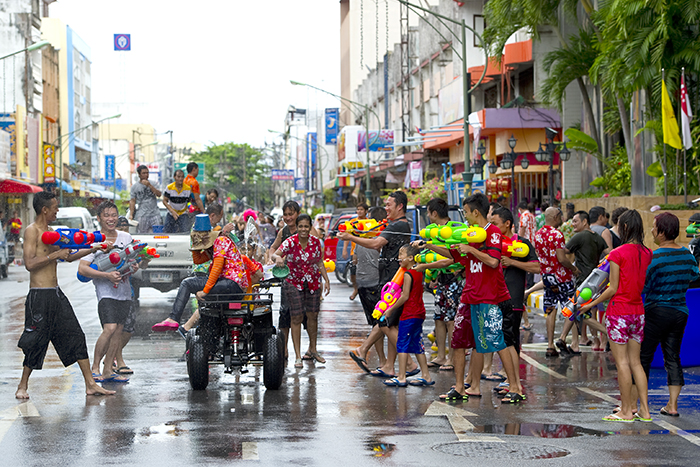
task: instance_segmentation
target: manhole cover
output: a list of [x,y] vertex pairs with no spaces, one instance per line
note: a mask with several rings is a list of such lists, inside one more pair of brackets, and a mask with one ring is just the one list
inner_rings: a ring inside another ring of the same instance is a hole
[[517,444],[498,443],[488,442],[458,442],[438,445],[434,446],[433,449],[440,452],[457,456],[482,458],[491,459],[510,459],[525,460],[546,459],[563,457],[571,453],[567,450],[551,446],[542,445],[532,446]]

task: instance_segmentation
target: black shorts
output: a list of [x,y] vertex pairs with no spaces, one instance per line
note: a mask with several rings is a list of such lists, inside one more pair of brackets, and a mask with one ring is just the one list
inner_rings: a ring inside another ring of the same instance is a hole
[[373,287],[358,287],[358,294],[363,307],[367,322],[371,326],[377,325],[378,321],[372,316],[374,309],[380,298],[380,289],[378,285]]
[[133,300],[130,301],[129,311],[125,320],[124,325],[123,332],[129,333],[133,333],[135,330],[136,317],[139,310],[139,307],[135,304]]
[[497,304],[501,310],[503,318],[502,330],[506,346],[514,346],[514,347],[518,353],[520,350],[520,328],[522,313],[522,311],[514,309],[510,300],[508,300]]
[[67,367],[80,360],[88,359],[87,347],[84,334],[77,319],[70,303],[58,287],[47,289],[30,289],[25,302],[25,322],[24,329],[17,346],[22,349],[25,356],[23,365],[34,370],[42,368],[49,342],[51,342],[63,364]]
[[379,327],[397,327],[399,324],[400,318],[403,310],[403,306],[393,311],[389,318],[379,321]]
[[102,298],[98,304],[98,313],[101,325],[112,324],[124,325],[130,310],[132,300],[119,300],[108,298]]

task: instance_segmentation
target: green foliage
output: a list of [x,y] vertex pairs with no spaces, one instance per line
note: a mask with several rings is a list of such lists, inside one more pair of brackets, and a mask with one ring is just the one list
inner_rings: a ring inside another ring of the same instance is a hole
[[586,191],[578,193],[567,197],[571,199],[577,199],[596,198],[600,198],[601,196],[601,191],[599,190],[590,189]]
[[631,190],[631,169],[625,149],[618,144],[611,152],[611,156],[603,160],[604,166],[604,172],[602,176],[597,178],[590,183],[590,185],[601,189],[605,192],[615,196],[620,195],[628,195]]
[[564,134],[568,138],[567,145],[569,149],[579,150],[592,155],[600,159],[602,157],[596,142],[592,137],[578,129],[572,127],[565,130]]
[[660,206],[661,210],[689,210],[689,206],[686,204],[662,204],[658,206]]
[[444,188],[444,183],[440,182],[438,178],[436,177],[424,182],[423,186],[417,189],[412,189],[407,191],[408,203],[410,205],[424,205],[434,198],[441,198],[447,200],[447,194]]
[[[209,146],[203,151],[192,156],[193,161],[205,163],[207,168],[205,186],[200,187],[204,194],[210,187],[216,187],[220,192],[220,197],[229,196],[233,199],[241,199],[246,198],[248,206],[264,211],[269,209],[274,205],[273,194],[273,183],[271,179],[270,163],[266,156],[260,149],[252,147],[247,144],[237,144],[229,142],[219,145]],[[224,175],[217,174],[220,170]]]

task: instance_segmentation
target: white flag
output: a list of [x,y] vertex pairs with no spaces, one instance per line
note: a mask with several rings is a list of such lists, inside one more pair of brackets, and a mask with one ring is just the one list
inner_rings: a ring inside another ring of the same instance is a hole
[[681,128],[683,143],[683,145],[686,150],[692,148],[693,145],[691,137],[690,122],[693,116],[689,101],[684,79],[684,72],[681,78],[681,88],[680,92],[681,100]]

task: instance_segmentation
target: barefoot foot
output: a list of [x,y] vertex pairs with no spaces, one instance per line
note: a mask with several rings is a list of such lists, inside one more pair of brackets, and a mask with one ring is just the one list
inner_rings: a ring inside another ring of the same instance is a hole
[[95,383],[91,384],[87,384],[89,385],[86,387],[86,395],[112,395],[116,394],[116,391],[107,390],[100,386]]
[[21,388],[19,386],[15,394],[16,399],[29,399],[29,395],[27,391],[27,388]]

